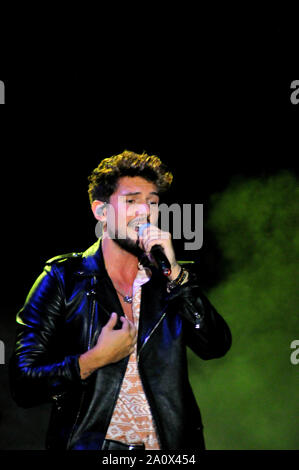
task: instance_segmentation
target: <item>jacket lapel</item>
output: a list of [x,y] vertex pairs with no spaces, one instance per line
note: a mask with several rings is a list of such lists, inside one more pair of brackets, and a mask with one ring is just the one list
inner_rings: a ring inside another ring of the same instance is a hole
[[[94,277],[96,280],[93,286],[94,290],[93,290],[97,303],[97,307],[95,311],[94,324],[94,329],[97,329],[97,326],[104,326],[110,318],[112,312],[116,312],[119,318],[123,313],[122,308],[118,297],[111,280],[108,275],[105,265],[101,245],[101,238],[96,243],[86,250],[83,254],[81,275],[90,278]],[[122,323],[118,320],[116,327],[121,327]]]
[[[113,311],[117,313],[119,317],[124,314],[117,294],[106,270],[101,247],[101,238],[96,243],[83,253],[82,268],[81,275],[88,277],[96,276],[95,292],[98,308],[96,309],[94,321],[96,330],[97,325],[105,325]],[[166,279],[160,275],[153,266],[151,279],[142,286],[142,290],[140,311],[138,335],[137,346],[137,353],[147,340],[153,330],[162,316],[167,303],[166,298]],[[122,323],[118,320],[117,327],[121,327]]]
[[140,311],[139,327],[137,345],[137,353],[140,349],[147,340],[164,313],[165,308],[167,304],[165,297],[166,289],[166,280],[159,275],[153,267],[153,273],[151,279],[147,283],[142,286],[141,304]]

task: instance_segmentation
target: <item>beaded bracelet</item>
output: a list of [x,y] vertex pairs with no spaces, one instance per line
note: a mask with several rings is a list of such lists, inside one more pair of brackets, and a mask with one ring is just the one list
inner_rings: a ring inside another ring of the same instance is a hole
[[182,268],[177,278],[169,282],[167,286],[167,290],[168,294],[172,290],[178,286],[182,285],[188,275],[188,271],[186,269]]

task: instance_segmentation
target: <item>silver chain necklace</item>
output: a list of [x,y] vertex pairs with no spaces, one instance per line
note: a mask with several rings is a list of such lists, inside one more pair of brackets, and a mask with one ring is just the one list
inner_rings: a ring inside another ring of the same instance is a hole
[[127,295],[129,294],[125,295],[121,292],[114,286],[116,290],[122,297],[124,302],[130,304],[132,304],[133,298],[133,296]]

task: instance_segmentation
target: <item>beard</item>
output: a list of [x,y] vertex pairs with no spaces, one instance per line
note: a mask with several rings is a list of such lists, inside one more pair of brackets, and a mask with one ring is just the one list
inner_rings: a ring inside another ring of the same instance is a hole
[[136,256],[139,262],[144,268],[147,267],[152,267],[152,264],[149,258],[146,254],[138,245],[138,240],[134,241],[128,238],[124,239],[125,238],[114,238],[113,241],[120,247],[126,251]]
[[116,232],[114,237],[113,238],[113,242],[115,243],[124,250],[132,254],[138,258],[140,260],[143,256],[145,254],[143,250],[139,247],[139,242],[137,239],[136,241],[129,238],[122,238],[118,237],[118,233]]
[[[143,266],[149,266],[149,259],[144,251],[140,248],[139,243],[139,236],[135,239],[130,238],[127,232],[125,237],[121,235],[118,229],[115,227],[113,231],[111,231],[109,225],[108,225],[107,229],[108,235],[119,247],[133,255],[136,256]],[[129,228],[135,230],[136,222],[143,223],[147,222],[143,219],[141,220],[137,220],[135,219],[129,223]],[[149,223],[149,220],[146,221]]]

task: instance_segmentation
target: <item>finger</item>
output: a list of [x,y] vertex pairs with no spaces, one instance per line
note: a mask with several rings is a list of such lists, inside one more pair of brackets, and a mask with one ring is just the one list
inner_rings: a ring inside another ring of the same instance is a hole
[[131,332],[135,332],[136,330],[136,326],[135,328],[134,322],[128,319],[127,320],[129,324],[129,327]]
[[130,334],[132,338],[132,340],[137,341],[137,330],[133,324],[132,330],[131,328]]
[[141,248],[144,249],[144,243],[149,239],[155,237],[155,238],[159,238],[159,232],[161,232],[161,230],[157,227],[154,225],[149,225],[148,227],[141,231],[141,234],[139,231],[139,243]]
[[151,239],[147,241],[146,240],[145,245],[144,243],[146,253],[148,253],[150,252],[152,247],[156,245],[159,245],[163,247],[163,241],[160,239]]
[[123,324],[122,328],[126,333],[127,331],[132,339],[137,335],[137,331],[133,323],[128,319],[124,317],[121,317],[121,320]]
[[108,321],[106,325],[109,329],[113,329],[117,322],[117,316],[116,312],[112,312],[112,313],[109,320]]
[[135,327],[133,322],[128,319],[127,319],[129,330],[129,334],[132,339],[134,339],[135,338],[137,334],[137,330],[136,327]]
[[159,239],[163,240],[165,239],[169,239],[171,236],[170,232],[162,231],[159,227],[152,225],[151,226],[143,231],[141,238],[144,240],[155,239]]
[[136,335],[133,340],[132,343],[133,346],[135,346],[137,342],[137,335]]
[[120,319],[123,325],[122,326],[122,330],[125,331],[129,331],[130,329],[129,323],[127,319],[128,318],[126,318],[123,316],[121,316]]
[[163,236],[161,236],[161,233],[156,233],[150,236],[145,237],[142,241],[142,246],[143,250],[147,253],[149,253],[151,249],[154,245],[159,245],[163,247],[164,247],[170,243],[171,237],[165,232],[163,232]]

